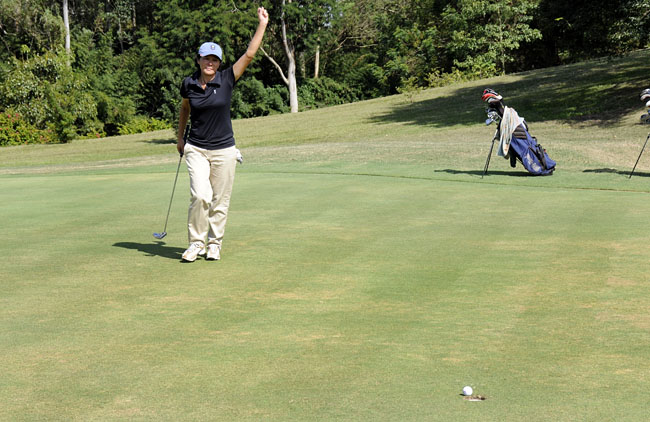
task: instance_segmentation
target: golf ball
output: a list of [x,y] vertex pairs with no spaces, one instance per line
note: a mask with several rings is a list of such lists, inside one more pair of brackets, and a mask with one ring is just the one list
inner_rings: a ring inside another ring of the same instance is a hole
[[471,396],[473,394],[473,390],[472,387],[468,386],[465,386],[462,391],[462,394],[465,396]]

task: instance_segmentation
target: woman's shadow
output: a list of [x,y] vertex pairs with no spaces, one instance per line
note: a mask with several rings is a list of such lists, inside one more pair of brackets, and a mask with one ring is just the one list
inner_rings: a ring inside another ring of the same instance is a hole
[[119,242],[114,244],[113,247],[118,247],[135,250],[143,253],[147,256],[158,256],[166,258],[180,260],[184,251],[183,248],[165,246],[165,242],[157,241],[153,243]]

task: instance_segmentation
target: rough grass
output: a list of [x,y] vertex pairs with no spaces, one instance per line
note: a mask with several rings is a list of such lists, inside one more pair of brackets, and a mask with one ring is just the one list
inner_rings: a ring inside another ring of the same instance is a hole
[[[0,408],[6,420],[337,420],[542,421],[607,420],[634,421],[646,419],[647,406],[637,393],[650,389],[647,353],[650,336],[647,261],[650,159],[642,160],[633,179],[627,178],[649,128],[636,124],[643,109],[637,105],[647,51],[624,58],[540,71],[421,92],[409,100],[399,96],[298,114],[237,121],[236,130],[246,163],[239,167],[222,261],[178,262],[186,244],[187,177],[183,167],[165,240],[157,241],[150,234],[162,229],[177,161],[171,134],[166,132],[58,145],[3,148],[0,152],[0,253],[6,258],[0,266]],[[531,178],[494,155],[488,176],[480,178],[493,128],[484,126],[480,92],[486,84],[500,90],[531,124],[532,130],[559,165],[553,177]],[[620,99],[605,111],[583,91]],[[469,403],[458,394],[467,384],[487,400]],[[571,98],[580,107],[561,112]]]
[[[411,163],[452,163],[454,167],[463,169],[476,168],[475,163],[482,161],[483,155],[475,156],[478,147],[488,150],[492,130],[483,126],[485,115],[480,96],[484,87],[492,87],[504,95],[507,103],[528,120],[533,133],[552,154],[561,149],[562,158],[560,168],[579,171],[588,165],[631,166],[647,133],[646,128],[637,123],[644,110],[637,96],[647,82],[646,64],[650,58],[650,51],[642,50],[627,56],[517,74],[423,91],[407,98],[400,95],[306,112],[235,121],[234,126],[239,147],[250,154],[259,154],[277,162],[277,154],[265,152],[264,147],[299,147],[298,153],[311,145],[311,152],[317,154],[318,146],[325,149],[319,156],[325,158],[334,149],[338,159],[342,155],[337,148],[357,154],[344,156],[346,160],[385,159],[407,161]],[[159,131],[146,134],[100,139],[77,140],[65,145],[33,145],[3,148],[0,157],[0,174],[31,173],[35,171],[63,171],[78,168],[105,167],[130,167],[173,161],[175,137],[171,131]],[[582,156],[594,147],[602,153]],[[290,154],[287,160],[311,159]],[[642,170],[650,168],[640,163]],[[401,154],[394,153],[401,147]]]

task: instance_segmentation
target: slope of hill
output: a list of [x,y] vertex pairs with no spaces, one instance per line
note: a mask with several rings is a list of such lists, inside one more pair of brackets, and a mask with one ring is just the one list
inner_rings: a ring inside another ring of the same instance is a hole
[[[432,165],[439,169],[453,168],[463,170],[481,167],[493,129],[483,127],[485,105],[479,99],[483,88],[492,87],[504,95],[507,104],[515,108],[531,124],[531,130],[553,157],[560,156],[558,169],[583,171],[586,167],[605,168],[626,168],[630,166],[647,132],[637,119],[644,110],[637,93],[649,85],[646,63],[650,60],[650,50],[642,50],[623,57],[600,60],[503,76],[422,91],[294,114],[286,114],[234,121],[237,143],[247,157],[247,164],[262,164],[281,161],[310,161],[321,163],[334,157],[357,162],[380,162],[387,159],[400,162]],[[174,135],[170,130],[94,140],[78,140],[62,145],[36,145],[1,148],[0,153],[0,174],[69,171],[80,169],[128,168],[145,166],[160,170],[175,160]],[[650,168],[641,162],[639,170]]]

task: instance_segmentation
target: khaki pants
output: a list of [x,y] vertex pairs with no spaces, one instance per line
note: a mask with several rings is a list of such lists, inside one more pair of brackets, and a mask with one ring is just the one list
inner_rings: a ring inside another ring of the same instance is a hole
[[188,214],[188,235],[189,243],[216,244],[220,247],[223,239],[236,168],[236,147],[232,147],[216,150],[208,150],[185,143],[184,153],[190,178],[191,199]]

